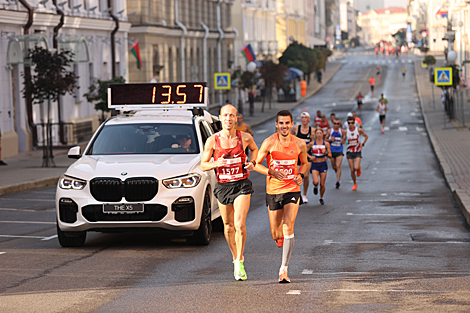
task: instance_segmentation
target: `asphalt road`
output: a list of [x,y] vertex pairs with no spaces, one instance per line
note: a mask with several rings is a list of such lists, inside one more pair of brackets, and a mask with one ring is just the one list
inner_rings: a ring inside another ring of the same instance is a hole
[[[255,190],[247,220],[248,238],[245,256],[248,281],[242,282],[234,281],[231,256],[222,233],[215,232],[208,247],[190,247],[181,239],[138,233],[111,234],[89,233],[85,247],[76,249],[65,249],[60,247],[55,236],[54,188],[0,196],[0,311],[31,312],[225,312],[253,311],[262,312],[395,312],[412,311],[435,312],[468,312],[470,308],[470,232],[453,199],[438,168],[419,110],[411,56],[397,59],[347,53],[342,60],[345,64],[328,85],[293,111],[296,121],[305,107],[312,115],[318,109],[328,115],[334,111],[342,121],[355,105],[353,99],[359,90],[367,96],[361,117],[369,140],[363,151],[362,175],[358,180],[358,191],[353,191],[347,160],[343,161],[342,188],[334,189],[335,176],[332,170],[328,175],[324,206],[320,205],[311,187],[308,196],[310,203],[301,206],[295,229],[295,246],[289,269],[291,284],[277,284],[277,276],[282,250],[276,247],[270,235],[265,203],[265,178],[256,173],[251,176]],[[382,134],[375,108],[378,99],[369,94],[367,79],[374,74],[376,63],[382,67],[382,77],[376,88],[376,96],[383,92],[389,101],[386,133]],[[274,120],[254,129],[256,142],[260,145],[263,139],[274,132]],[[408,68],[406,79],[400,78],[403,64]]]

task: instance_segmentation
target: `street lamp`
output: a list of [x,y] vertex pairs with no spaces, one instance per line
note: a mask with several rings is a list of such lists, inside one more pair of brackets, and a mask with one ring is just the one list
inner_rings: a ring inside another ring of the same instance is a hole
[[247,71],[251,72],[251,73],[255,72],[256,68],[257,68],[257,64],[254,62],[250,62],[247,66]]
[[453,50],[449,51],[448,50],[447,56],[447,60],[449,64],[454,64],[454,63],[457,58],[457,53]]

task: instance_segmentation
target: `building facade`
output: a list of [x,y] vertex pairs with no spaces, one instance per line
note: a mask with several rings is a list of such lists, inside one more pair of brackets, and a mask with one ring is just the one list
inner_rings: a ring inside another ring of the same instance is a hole
[[373,45],[378,44],[381,40],[388,41],[392,41],[392,35],[396,33],[399,29],[404,28],[406,29],[407,23],[407,9],[403,7],[395,7],[391,8],[386,8],[372,10],[360,15],[360,24],[362,28],[361,35],[362,42],[366,44]]
[[341,1],[340,6],[340,25],[341,31],[348,33],[348,39],[352,39],[356,37],[357,36],[356,29],[356,15],[355,10],[352,6],[350,1],[344,0],[346,1]]
[[326,36],[325,15],[325,0],[305,0],[305,2],[307,25],[306,29],[308,46],[312,48],[316,46],[323,46],[326,44],[325,40]]
[[[71,0],[58,3],[53,1],[25,0],[0,4],[0,130],[2,137],[2,157],[7,158],[15,155],[20,151],[27,151],[44,144],[43,128],[41,124],[47,122],[47,104],[34,104],[23,97],[24,82],[23,73],[33,71],[26,57],[27,51],[35,46],[41,46],[48,49],[71,50],[75,55],[73,63],[70,68],[79,76],[78,83],[79,88],[74,95],[63,95],[58,102],[51,103],[50,110],[51,123],[57,124],[52,128],[53,145],[72,144],[86,140],[99,125],[98,113],[94,108],[94,104],[88,102],[84,95],[95,78],[110,79],[113,73],[127,78],[127,33],[131,25],[126,22],[126,0]],[[116,66],[112,68],[113,58]],[[111,42],[114,37],[114,48]]]
[[232,0],[222,0],[218,1],[208,0],[138,0],[128,1],[127,6],[130,15],[129,20],[132,24],[129,34],[129,41],[139,40],[142,69],[136,69],[136,59],[132,56],[129,61],[129,82],[148,82],[152,81],[165,82],[190,81],[207,81],[210,93],[209,100],[211,105],[224,102],[222,92],[214,91],[214,73],[223,72],[231,72],[234,61],[234,43],[239,31],[232,28]]

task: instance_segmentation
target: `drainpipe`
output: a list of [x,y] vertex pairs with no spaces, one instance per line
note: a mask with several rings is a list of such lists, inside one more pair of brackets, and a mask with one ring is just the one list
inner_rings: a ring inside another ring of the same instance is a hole
[[[218,50],[218,72],[221,73],[222,71],[222,41],[224,38],[224,32],[221,26],[221,7],[220,9],[221,3],[225,0],[219,0],[217,4],[217,26],[219,33],[219,37],[217,42]],[[223,103],[223,99],[222,90],[219,90],[219,104],[222,105]]]
[[187,35],[187,29],[179,20],[179,15],[178,0],[174,0],[175,10],[175,24],[182,29],[183,33],[180,39],[180,48],[181,66],[182,72],[181,71],[182,82],[186,81],[185,76],[185,40],[184,40]]
[[207,39],[209,36],[209,29],[201,20],[201,24],[205,31],[205,34],[203,38],[203,78],[206,83],[208,81],[207,72]]
[[[117,32],[119,28],[119,19],[113,14],[111,10],[109,14],[115,23],[115,27],[111,33],[111,55],[112,61],[111,59],[112,67],[112,76],[116,78],[116,60],[115,41],[115,35]],[[108,9],[112,9],[111,2],[111,0],[108,0]]]
[[[239,36],[239,34],[238,30],[234,27],[232,25],[232,28],[235,34],[235,37],[233,43],[233,55],[234,60],[233,62],[234,68],[236,71],[238,64],[237,59],[238,55],[237,50],[237,45],[236,43]],[[235,103],[239,103],[239,92],[236,92],[240,89],[236,88],[235,89]]]
[[[64,24],[64,13],[57,5],[57,0],[53,0],[53,4],[56,6],[56,10],[59,15],[61,16],[60,19],[59,24],[56,25],[53,30],[53,48],[58,49],[58,44],[57,40],[59,29],[61,29]],[[59,125],[59,135],[60,141],[62,144],[66,144],[66,141],[64,133],[62,117],[61,103],[61,99],[62,98],[58,97],[57,102],[58,115]]]
[[[37,130],[36,126],[33,121],[32,95],[30,93],[26,98],[27,120],[32,132],[32,136],[33,146],[37,146],[38,142],[37,141]],[[34,11],[32,7],[28,4],[26,0],[19,0],[20,3],[25,7],[28,12],[28,20],[24,27],[24,35],[29,35],[29,30],[33,23],[33,17]],[[31,81],[31,69],[30,65],[25,65],[24,68],[25,85],[28,89]]]

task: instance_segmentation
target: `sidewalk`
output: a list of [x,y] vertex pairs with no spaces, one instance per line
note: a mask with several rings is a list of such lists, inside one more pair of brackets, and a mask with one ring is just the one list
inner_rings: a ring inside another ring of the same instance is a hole
[[[67,158],[68,149],[55,149],[53,154],[56,167],[42,168],[42,149],[33,151],[20,153],[14,157],[3,160],[9,165],[5,166],[0,166],[0,195],[27,190],[49,186],[57,184],[58,179],[75,160]],[[287,103],[272,102],[272,109],[268,109],[269,103],[265,103],[265,110],[261,114],[261,103],[255,101],[255,114],[251,118],[248,113],[245,117],[245,122],[253,127],[271,119],[275,117],[278,111],[284,109],[291,109],[300,104],[315,93],[335,75],[337,71],[341,68],[342,64],[335,62],[329,62],[323,75],[323,84],[321,85],[316,82],[311,82],[307,90],[307,95],[297,102]],[[246,111],[248,111],[248,103],[246,106]],[[82,145],[82,149],[86,146]]]
[[[441,99],[441,89],[434,87],[434,104],[432,96],[432,84],[429,80],[429,74],[428,69],[422,69],[419,62],[415,62],[416,79],[422,112],[426,128],[434,151],[438,160],[441,171],[445,177],[447,183],[469,225],[470,222],[470,132],[468,128],[462,127],[458,123],[450,122],[445,112]],[[444,61],[438,60],[436,67],[440,65]]]

